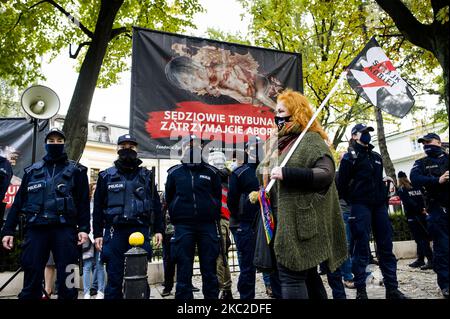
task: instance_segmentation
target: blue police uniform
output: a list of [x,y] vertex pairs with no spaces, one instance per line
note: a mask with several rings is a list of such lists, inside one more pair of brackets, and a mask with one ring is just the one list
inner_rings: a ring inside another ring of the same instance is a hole
[[411,182],[417,187],[424,187],[426,191],[426,201],[428,216],[428,230],[433,241],[433,268],[437,275],[437,282],[442,291],[446,290],[446,296],[448,299],[449,277],[449,239],[448,235],[449,227],[448,220],[449,198],[449,183],[439,184],[439,178],[449,167],[448,154],[442,151],[434,156],[427,156],[416,161],[413,166],[410,175]]
[[203,284],[203,294],[205,299],[217,299],[219,294],[218,282],[216,268],[216,263],[220,250],[220,237],[217,224],[220,220],[222,191],[220,178],[217,169],[203,161],[199,163],[183,163],[170,168],[168,172],[165,193],[170,219],[175,228],[175,232],[171,240],[171,254],[177,265],[176,299],[193,299],[191,282],[192,278],[195,249],[197,245]]
[[[105,299],[123,299],[122,287],[124,271],[125,252],[132,248],[129,244],[129,235],[135,232],[141,232],[144,236],[144,243],[142,248],[146,250],[150,260],[152,253],[150,238],[150,228],[152,224],[154,233],[162,233],[163,229],[160,200],[155,187],[154,178],[149,170],[144,167],[137,166],[133,169],[128,171],[121,170],[120,162],[116,161],[114,166],[100,172],[94,197],[93,228],[95,238],[103,237],[103,246],[101,254],[102,261],[106,264],[106,270],[108,277],[105,293]],[[142,161],[138,160],[135,162],[138,166]]]
[[[80,256],[80,251],[77,246],[77,232],[89,233],[90,229],[89,198],[89,191],[86,167],[67,159],[65,152],[61,156],[54,158],[48,154],[40,161],[26,168],[21,185],[13,203],[2,232],[2,236],[13,236],[21,213],[25,214],[25,236],[22,246],[21,264],[24,271],[24,283],[23,290],[19,295],[19,299],[40,299],[42,295],[42,285],[44,274],[44,270],[51,250],[56,264],[57,273],[58,297],[62,299],[77,299],[78,293],[74,284],[72,288],[65,283],[70,282],[75,283],[75,267]],[[68,276],[74,276],[69,280]]]
[[387,293],[391,291],[396,291],[398,287],[396,272],[397,262],[393,253],[392,234],[392,226],[388,217],[387,202],[387,188],[383,180],[383,166],[381,156],[372,150],[373,144],[366,147],[354,142],[354,151],[346,153],[342,159],[340,164],[337,183],[340,198],[346,200],[351,206],[350,216],[348,220],[353,240],[352,272],[354,273],[354,281],[356,289],[365,290],[366,268],[369,263],[369,253],[367,246],[370,239],[370,233],[372,228],[376,242],[380,268],[382,272]]
[[408,189],[401,187],[396,191],[403,204],[407,221],[412,235],[417,245],[417,249],[418,261],[424,265],[424,258],[427,257],[428,264],[432,264],[432,251],[430,245],[430,240],[427,228],[426,216],[423,212],[425,205],[423,194],[421,188],[413,187]]
[[0,225],[2,225],[3,221],[3,216],[6,205],[6,203],[3,203],[3,199],[8,188],[13,174],[11,165],[7,159],[1,156],[0,157]]
[[256,240],[255,227],[254,223],[259,212],[259,204],[253,204],[249,201],[248,196],[251,192],[259,190],[259,183],[256,174],[257,163],[245,163],[234,170],[230,177],[227,203],[230,211],[230,229],[234,237],[238,254],[238,259],[240,268],[240,272],[237,286],[241,299],[254,299],[255,295],[255,288],[256,268],[253,263],[254,257]]

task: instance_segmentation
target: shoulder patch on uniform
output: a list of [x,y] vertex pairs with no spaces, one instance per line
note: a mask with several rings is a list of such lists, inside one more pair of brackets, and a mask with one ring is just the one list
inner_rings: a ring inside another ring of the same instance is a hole
[[177,164],[177,165],[170,167],[167,171],[168,174],[170,174],[176,170],[182,167],[182,164]]
[[103,175],[101,176],[104,177],[107,175],[115,175],[117,172],[117,168],[114,166],[113,166],[99,173]]
[[209,164],[205,163],[205,167],[209,168],[212,172],[213,171],[214,174],[216,174],[220,171],[218,169],[213,166]]
[[239,177],[247,170],[249,169],[249,166],[243,165],[239,167],[234,170],[233,173],[234,173]]
[[26,173],[28,173],[33,170],[37,169],[41,169],[44,165],[45,164],[43,160],[39,161],[29,166],[24,169]]

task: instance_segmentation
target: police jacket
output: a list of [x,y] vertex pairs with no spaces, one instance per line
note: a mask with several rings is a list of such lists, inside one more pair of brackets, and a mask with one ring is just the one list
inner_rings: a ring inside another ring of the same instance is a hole
[[425,204],[423,194],[420,188],[414,187],[408,189],[401,187],[397,190],[397,194],[400,198],[403,204],[405,210],[405,214],[407,218],[417,216],[421,216],[424,208],[425,208]]
[[427,206],[437,204],[444,207],[449,207],[449,183],[439,184],[439,177],[446,172],[449,168],[448,154],[442,152],[439,156],[433,157],[427,156],[416,161],[414,164],[410,174],[410,178],[413,185],[417,187],[424,187],[426,191]]
[[115,225],[141,225],[148,226],[152,225],[154,233],[163,233],[163,225],[160,198],[157,192],[153,177],[150,171],[143,167],[138,166],[143,162],[137,159],[138,163],[135,168],[129,171],[122,170],[120,164],[116,160],[115,165],[99,173],[96,190],[94,196],[93,225],[94,238],[103,237],[103,228]]
[[339,169],[337,182],[339,197],[345,200],[350,204],[356,204],[379,205],[387,203],[388,190],[383,179],[383,165],[381,155],[373,151],[373,144],[366,147],[357,143],[353,143],[354,154],[347,152],[342,158]]
[[168,171],[168,175],[166,183],[165,194],[171,222],[175,225],[185,223],[198,223],[196,222],[211,223],[220,220],[222,190],[220,177],[217,169],[206,163],[203,162],[199,163],[184,163],[171,167]]
[[59,224],[77,225],[79,232],[90,233],[89,186],[88,188],[87,168],[73,161],[67,159],[65,152],[62,156],[56,159],[51,159],[48,155],[42,160],[26,168],[21,184],[10,211],[2,233],[4,235],[13,235],[19,220],[19,214],[24,213],[27,227],[33,227],[38,225]]
[[256,174],[257,163],[247,163],[236,168],[232,173],[230,177],[228,196],[228,207],[231,213],[231,218],[237,222],[252,222],[259,211],[259,204],[252,204],[249,200],[248,195],[253,191],[259,191],[259,183]]
[[7,190],[11,179],[13,174],[11,165],[7,159],[1,156],[0,157],[0,202],[2,201]]

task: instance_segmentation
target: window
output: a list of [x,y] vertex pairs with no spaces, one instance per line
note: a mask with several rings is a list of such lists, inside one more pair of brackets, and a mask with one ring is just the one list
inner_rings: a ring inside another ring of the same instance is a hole
[[56,120],[55,118],[53,125],[54,123],[54,127],[59,129],[62,130],[64,122],[64,119],[62,118],[57,118]]
[[95,168],[91,168],[90,171],[90,182],[93,183],[97,181],[100,170],[101,169]]
[[422,151],[422,147],[421,143],[418,143],[418,138],[414,137],[410,139],[411,148],[412,152],[420,152]]
[[109,130],[108,127],[102,125],[98,125],[95,129],[97,140],[101,142],[108,143],[110,142],[109,134]]

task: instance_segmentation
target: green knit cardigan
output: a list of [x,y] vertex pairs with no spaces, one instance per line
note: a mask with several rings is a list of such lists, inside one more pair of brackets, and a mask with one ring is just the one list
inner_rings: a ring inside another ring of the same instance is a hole
[[[282,181],[277,181],[271,193],[271,200],[275,206],[276,216],[276,226],[274,248],[277,262],[293,271],[302,271],[316,266],[326,260],[331,271],[335,271],[347,258],[347,247],[344,224],[340,209],[338,196],[334,180],[325,194],[321,194],[314,192],[305,192],[291,186],[284,185]],[[313,167],[316,161],[325,155],[333,157],[327,145],[317,132],[307,132],[285,167],[308,168]],[[282,162],[287,152],[279,157],[279,163]],[[257,177],[262,181],[262,175]],[[256,173],[259,174],[259,168]]]

